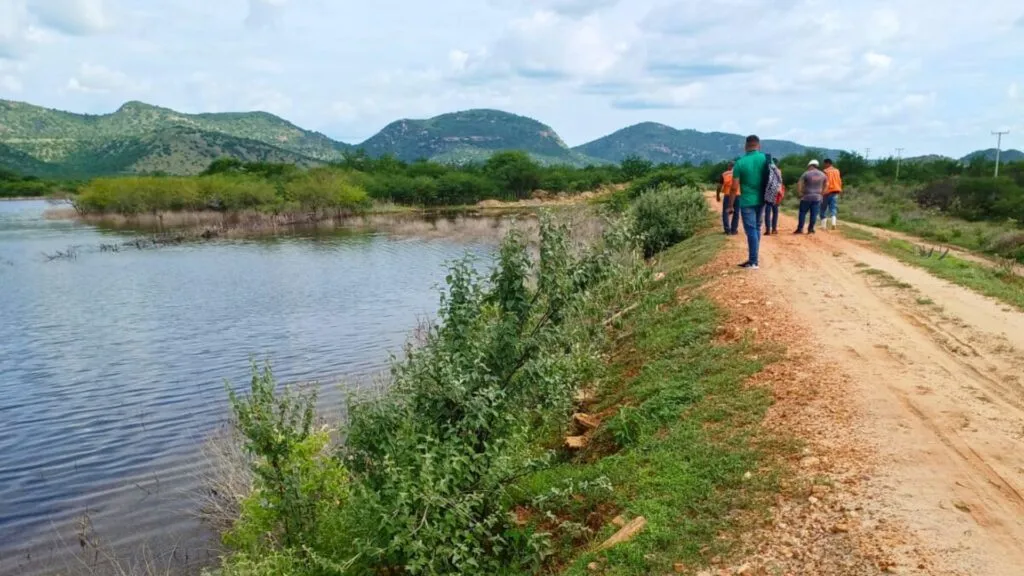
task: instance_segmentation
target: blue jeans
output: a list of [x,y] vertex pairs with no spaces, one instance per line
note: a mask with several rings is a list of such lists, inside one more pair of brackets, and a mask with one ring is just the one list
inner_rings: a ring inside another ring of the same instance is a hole
[[821,214],[821,219],[823,220],[830,216],[837,216],[838,210],[838,203],[839,193],[832,193],[827,195],[823,199]]
[[[736,206],[738,197],[728,196],[724,196],[722,202],[722,222],[725,233],[734,234],[738,233],[740,213],[739,208]],[[731,221],[729,212],[732,208]]]
[[818,219],[821,201],[809,201],[801,200],[799,208],[798,227],[797,231],[802,232],[804,228],[805,218],[810,214],[809,225],[809,232],[812,233],[815,231],[815,225]]
[[764,207],[765,215],[764,214],[765,226],[765,232],[777,231],[779,214],[779,204],[766,203]]
[[748,243],[748,262],[755,265],[759,264],[759,247],[761,236],[761,231],[763,220],[763,205],[749,207],[742,207],[739,209]]

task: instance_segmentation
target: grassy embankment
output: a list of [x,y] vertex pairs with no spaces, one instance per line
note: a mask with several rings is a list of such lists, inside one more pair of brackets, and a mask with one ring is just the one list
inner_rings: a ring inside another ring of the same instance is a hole
[[[719,345],[713,339],[722,314],[701,292],[700,266],[711,259],[724,240],[707,229],[707,208],[698,190],[650,192],[636,203],[631,226],[612,225],[603,240],[579,252],[571,247],[564,227],[547,222],[542,229],[538,263],[530,264],[527,247],[513,234],[504,244],[490,279],[480,279],[466,264],[453,266],[437,326],[394,367],[392,385],[382,398],[354,403],[342,446],[329,446],[329,432],[312,427],[313,398],[277,393],[269,373],[255,374],[249,394],[231,402],[247,449],[254,455],[255,492],[242,499],[237,522],[224,539],[234,550],[218,571],[225,575],[406,573],[521,574],[544,572],[627,574],[665,573],[681,562],[692,569],[735,551],[735,535],[762,510],[761,505],[774,490],[776,446],[759,425],[770,400],[765,391],[742,385],[769,355],[746,344]],[[620,529],[614,520],[632,521],[643,517],[647,525],[630,540],[599,552],[594,548]],[[664,247],[654,267],[644,264],[628,230],[647,232],[642,248],[648,253]]]
[[904,262],[924,269],[936,276],[1024,310],[1024,278],[1015,271],[1013,261],[1005,260],[991,264],[970,261],[945,253],[941,250],[923,247],[901,239],[882,239],[867,231],[844,226],[842,233],[851,239],[867,242],[875,248]]
[[840,218],[869,226],[903,233],[941,244],[946,244],[1002,258],[1009,258],[1024,262],[1024,231],[1016,221],[1007,219],[970,221],[950,215],[938,209],[921,207],[915,199],[915,190],[908,187],[890,186],[853,189],[843,195],[840,206]]

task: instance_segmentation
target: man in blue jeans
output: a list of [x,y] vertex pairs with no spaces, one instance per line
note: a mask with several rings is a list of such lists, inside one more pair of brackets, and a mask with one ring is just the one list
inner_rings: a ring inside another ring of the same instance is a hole
[[733,168],[733,193],[739,195],[738,204],[748,245],[748,260],[739,265],[742,269],[759,269],[759,247],[763,222],[765,172],[767,171],[767,156],[760,151],[760,141],[758,136],[752,134],[746,138],[744,155],[737,160]]

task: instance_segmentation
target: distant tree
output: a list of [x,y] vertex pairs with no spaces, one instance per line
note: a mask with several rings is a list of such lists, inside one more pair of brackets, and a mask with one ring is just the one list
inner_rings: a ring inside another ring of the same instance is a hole
[[654,169],[654,165],[652,161],[644,159],[637,155],[629,155],[622,160],[620,167],[622,173],[625,180],[630,181],[647,175]]
[[505,151],[495,153],[486,161],[483,172],[505,191],[514,197],[519,199],[527,197],[531,192],[539,187],[541,178],[541,168],[524,151]]
[[201,173],[202,177],[216,174],[235,173],[242,171],[243,167],[243,162],[237,158],[231,157],[223,157],[215,160]]

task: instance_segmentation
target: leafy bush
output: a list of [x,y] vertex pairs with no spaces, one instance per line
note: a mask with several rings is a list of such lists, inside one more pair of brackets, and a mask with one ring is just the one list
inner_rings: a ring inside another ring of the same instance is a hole
[[635,202],[633,208],[633,216],[636,234],[642,238],[645,257],[649,257],[666,248],[692,236],[707,222],[709,208],[700,190],[693,187],[679,187],[663,185],[642,195]]
[[[599,370],[605,308],[644,268],[632,254],[632,237],[620,226],[612,227],[595,247],[583,250],[573,248],[566,225],[542,219],[538,261],[519,234],[513,232],[503,244],[492,273],[485,278],[468,259],[452,265],[437,320],[419,346],[409,346],[405,359],[393,364],[391,385],[383,397],[351,404],[345,444],[331,459],[322,451],[327,439],[312,430],[312,399],[276,393],[269,371],[254,375],[249,399],[231,398],[239,424],[256,459],[257,489],[227,541],[241,552],[225,561],[224,574],[264,576],[283,569],[292,574],[489,574],[537,571],[548,549],[549,535],[514,523],[510,513],[515,479],[552,464],[555,453],[537,444],[536,438],[560,433],[570,419],[573,393]],[[578,489],[589,494],[608,487],[606,482]],[[588,528],[564,524],[564,530],[575,533]]]
[[627,195],[631,198],[635,198],[649,191],[657,189],[663,186],[667,186],[682,187],[692,183],[694,180],[691,173],[687,168],[676,166],[664,166],[645,176],[634,181],[628,189]]
[[288,389],[279,395],[269,365],[259,372],[254,366],[249,395],[244,397],[229,390],[230,402],[247,451],[255,457],[253,468],[256,484],[252,493],[243,504],[242,516],[227,537],[227,541],[237,547],[257,552],[267,546],[277,544],[288,548],[319,541],[323,528],[335,507],[341,505],[346,497],[346,474],[340,463],[325,452],[330,438],[325,430],[313,431],[315,394],[294,395]]
[[367,192],[353,183],[346,173],[328,168],[319,168],[311,170],[284,185],[285,195],[288,200],[296,203],[303,209],[314,213],[339,212],[349,212],[359,210],[368,204]]

